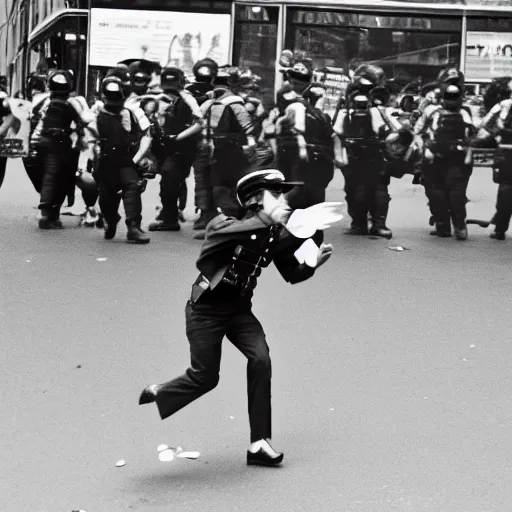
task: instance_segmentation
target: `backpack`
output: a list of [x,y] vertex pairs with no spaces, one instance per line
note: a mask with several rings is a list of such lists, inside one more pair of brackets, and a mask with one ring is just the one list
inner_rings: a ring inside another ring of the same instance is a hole
[[432,127],[433,135],[432,145],[434,153],[443,153],[457,151],[457,147],[466,140],[466,129],[467,127],[462,114],[460,111],[451,111],[441,108],[434,113],[437,117],[437,125]]
[[[230,105],[236,103],[243,105],[244,103],[242,98],[235,96],[226,97],[227,101],[219,100],[213,101],[208,107],[206,111],[206,138],[208,142],[221,139],[232,142],[239,141],[243,144],[245,141],[245,136],[234,111]],[[223,107],[218,109],[214,113],[215,107]]]

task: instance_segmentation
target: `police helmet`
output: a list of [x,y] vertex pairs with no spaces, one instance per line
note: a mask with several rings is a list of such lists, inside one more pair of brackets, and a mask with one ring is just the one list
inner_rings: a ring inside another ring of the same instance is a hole
[[441,84],[450,84],[455,85],[462,89],[464,88],[465,78],[463,72],[454,67],[450,68],[446,68],[439,73],[437,81]]
[[288,69],[286,73],[288,78],[296,80],[300,82],[311,83],[313,76],[313,72],[309,62],[307,61],[298,61],[289,69]]
[[460,108],[462,104],[463,96],[461,89],[457,86],[448,84],[444,89],[442,95],[442,100],[445,108],[450,109]]
[[193,72],[196,82],[204,82],[208,83],[215,79],[219,70],[219,66],[214,60],[209,58],[205,58],[200,60],[194,64],[193,68]]
[[131,82],[131,78],[128,66],[123,64],[119,64],[114,68],[112,68],[107,72],[106,77],[114,77],[119,78],[124,85],[129,85]]
[[239,69],[237,67],[225,65],[220,68],[214,80],[214,85],[217,86],[232,88],[240,86],[240,78],[241,78]]
[[65,94],[69,94],[73,89],[73,77],[71,73],[67,70],[54,70],[49,73],[48,78],[48,85],[50,92],[54,93]]
[[106,104],[111,105],[123,105],[125,98],[122,81],[117,77],[111,76],[106,78],[102,81],[101,88],[101,92]]
[[382,106],[388,106],[391,96],[389,88],[384,85],[379,85],[370,90],[370,99],[372,104]]
[[381,67],[370,64],[361,64],[354,72],[354,81],[359,81],[363,85],[369,85],[376,86],[381,84],[384,78],[384,71]]
[[161,74],[160,83],[161,87],[164,91],[170,89],[181,89],[185,86],[186,80],[185,73],[180,69],[176,67],[167,67],[163,69]]

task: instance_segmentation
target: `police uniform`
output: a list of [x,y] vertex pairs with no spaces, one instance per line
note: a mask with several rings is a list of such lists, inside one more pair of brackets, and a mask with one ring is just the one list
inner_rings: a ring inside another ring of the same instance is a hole
[[[141,149],[141,145],[148,132],[149,123],[140,109],[128,109],[123,106],[124,100],[121,81],[115,77],[110,77],[103,80],[102,89],[105,100],[105,108],[98,114],[95,129],[98,135],[98,147],[99,153],[94,176],[99,185],[99,205],[105,221],[105,239],[111,239],[115,237],[117,224],[120,219],[118,212],[121,196],[123,201],[126,217],[126,224],[128,228],[127,239],[136,243],[147,244],[150,240],[141,228],[142,214],[142,203],[141,196],[145,183],[139,167],[134,161],[135,156]],[[144,123],[141,127],[141,118]]]
[[196,158],[198,142],[202,125],[202,114],[198,104],[192,94],[184,89],[185,81],[184,73],[179,68],[166,68],[162,71],[161,80],[161,86],[164,91],[162,95],[157,96],[158,102],[158,111],[157,118],[161,135],[161,149],[162,159],[160,167],[161,178],[160,185],[160,195],[162,206],[158,219],[149,226],[149,231],[177,231],[181,229],[178,220],[178,201],[180,197],[181,188],[189,175],[192,165]]
[[[194,169],[195,193],[195,206],[197,211],[200,211],[200,216],[194,221],[194,230],[204,230],[207,224],[217,213],[214,206],[213,191],[211,180],[211,173],[212,171],[210,146],[206,140],[205,130],[198,143],[196,157],[193,167]],[[187,86],[186,90],[192,94],[201,108],[212,96],[214,87],[213,83],[218,73],[218,64],[211,59],[206,58],[199,61],[194,65],[193,70],[195,82]],[[207,110],[201,110],[203,114]]]
[[458,86],[448,85],[443,90],[442,105],[437,108],[426,118],[425,124],[426,142],[423,169],[426,188],[429,192],[430,207],[434,216],[436,228],[432,234],[442,237],[451,236],[451,227],[452,223],[458,240],[463,240],[467,239],[466,216],[466,192],[472,168],[470,154],[466,148],[474,127],[472,122],[471,115],[461,106],[462,100],[462,93]]
[[212,170],[212,186],[215,208],[230,216],[237,217],[241,214],[240,206],[236,199],[236,185],[239,179],[249,172],[254,159],[254,154],[248,154],[244,146],[252,143],[253,149],[255,145],[255,130],[250,116],[245,108],[244,100],[230,89],[237,83],[237,70],[230,72],[219,72],[215,82],[214,99],[206,101],[202,107],[204,113],[205,133],[206,142],[213,147]]
[[494,182],[498,184],[496,211],[493,221],[496,230],[490,235],[492,239],[504,240],[510,224],[510,220],[512,216],[512,99],[502,101],[499,105],[500,109],[496,123],[498,132],[501,138],[500,145],[495,157],[494,170],[493,176]]
[[[161,418],[165,419],[201,396],[215,388],[219,381],[222,339],[226,336],[248,359],[247,377],[251,442],[271,438],[271,362],[263,328],[252,312],[251,300],[261,271],[273,262],[286,281],[293,284],[301,282],[313,276],[316,269],[297,262],[293,252],[303,241],[292,237],[281,224],[277,224],[267,216],[253,211],[248,213],[240,220],[221,215],[212,220],[207,227],[207,237],[196,265],[200,273],[192,287],[191,297],[186,306],[186,330],[191,352],[191,366],[183,375],[166,383],[146,387],[139,400],[140,404],[156,402]],[[261,190],[277,190],[283,193],[294,185],[285,183],[283,175],[275,171],[262,171],[253,173],[240,181],[237,190],[242,203]],[[276,465],[282,461],[282,454],[278,460],[267,460],[268,465]],[[257,457],[248,455],[248,463],[254,463]]]
[[69,98],[73,85],[73,78],[69,71],[54,71],[49,76],[50,97],[44,113],[32,135],[32,143],[36,150],[41,153],[43,172],[40,203],[41,217],[39,224],[40,229],[58,229],[63,228],[59,218],[61,207],[67,194],[75,185],[78,157],[76,149],[73,145],[72,134],[84,127],[90,126],[94,122],[94,117],[89,109],[85,109],[81,103],[75,98]]
[[[371,214],[372,222],[370,233],[387,238],[392,238],[392,233],[386,225],[390,199],[388,188],[390,180],[383,154],[383,141],[390,131],[399,131],[401,127],[400,123],[388,115],[384,107],[371,106],[369,95],[358,84],[354,84],[347,107],[340,111],[334,126],[334,132],[340,139],[347,153],[347,165],[342,169],[345,179],[345,190],[347,197],[348,211],[353,220],[350,233],[364,235],[368,233],[368,215]],[[368,89],[374,84],[368,83]]]

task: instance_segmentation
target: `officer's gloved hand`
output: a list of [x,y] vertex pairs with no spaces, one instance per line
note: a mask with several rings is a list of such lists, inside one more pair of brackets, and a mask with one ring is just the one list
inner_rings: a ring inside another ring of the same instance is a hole
[[154,179],[156,176],[156,168],[155,163],[152,159],[148,157],[144,157],[138,164],[138,170],[140,175],[145,179]]

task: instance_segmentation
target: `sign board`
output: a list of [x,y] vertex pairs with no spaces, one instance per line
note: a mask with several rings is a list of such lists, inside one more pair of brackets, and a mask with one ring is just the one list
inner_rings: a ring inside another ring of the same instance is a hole
[[0,139],[0,157],[15,158],[26,157],[29,153],[30,121],[31,105],[29,101],[14,99],[9,99],[9,106],[14,117],[14,121],[8,130],[5,137]]
[[122,60],[142,58],[158,62],[163,66],[175,66],[181,68],[187,75],[191,74],[194,63],[201,58],[210,57],[221,65],[230,63],[229,46],[229,37],[231,29],[231,16],[227,14],[217,14],[119,9],[100,9],[92,8],[90,20],[90,48],[89,63],[93,66],[113,67]]
[[512,75],[512,32],[485,32],[467,31],[466,63],[465,72],[467,81],[487,81],[496,77]]
[[344,74],[342,68],[324,68],[319,70],[314,70],[314,81],[322,83],[326,88],[322,110],[332,118],[333,118],[340,98],[344,94],[347,87],[350,82],[350,78]]

